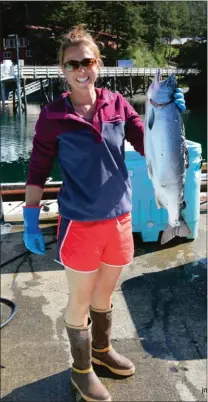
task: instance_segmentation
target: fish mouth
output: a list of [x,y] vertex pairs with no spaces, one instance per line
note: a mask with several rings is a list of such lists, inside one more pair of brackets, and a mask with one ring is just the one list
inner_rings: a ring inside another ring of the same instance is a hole
[[148,90],[147,94],[149,99],[153,100],[156,107],[156,104],[161,105],[165,105],[170,103],[170,100],[174,101],[173,94],[177,85],[176,77],[175,73],[173,73],[166,79],[162,79],[161,69],[157,69],[153,80]]

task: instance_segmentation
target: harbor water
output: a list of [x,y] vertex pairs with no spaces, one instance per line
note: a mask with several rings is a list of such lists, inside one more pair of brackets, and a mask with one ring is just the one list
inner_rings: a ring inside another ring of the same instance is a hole
[[[1,144],[0,177],[2,183],[23,182],[26,180],[27,174],[28,164],[32,148],[32,141],[35,130],[35,126],[40,110],[39,104],[28,104],[28,110],[27,115],[23,114],[20,120],[18,115],[13,115],[12,105],[7,105],[5,113],[1,113]],[[202,157],[204,161],[207,161],[207,117],[205,109],[195,109],[191,110],[187,110],[183,113],[183,117],[186,133],[186,139],[197,142],[202,145]],[[61,180],[57,162],[55,160],[50,176],[54,180]],[[140,115],[144,118],[144,105],[135,105],[134,107]]]

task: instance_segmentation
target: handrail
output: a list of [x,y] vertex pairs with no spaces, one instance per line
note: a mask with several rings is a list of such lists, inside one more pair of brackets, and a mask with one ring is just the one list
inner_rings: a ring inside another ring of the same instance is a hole
[[[28,95],[37,91],[41,89],[41,85],[39,81],[35,81],[31,83],[30,83],[25,86],[26,95]],[[43,87],[47,87],[49,84],[48,79],[46,79],[42,81],[42,83]],[[8,99],[9,101],[13,99],[13,91],[10,91],[8,97]],[[21,87],[21,92],[23,89],[23,87]],[[15,97],[17,99],[18,99],[16,94]],[[23,92],[22,95],[20,96],[23,96]]]
[[[64,76],[63,72],[57,64],[53,66],[20,66],[20,78],[31,78],[35,79],[44,78],[55,78]],[[130,76],[154,76],[158,68],[148,67],[137,68],[135,67],[130,68],[112,67],[101,67],[99,71],[99,76],[104,77]],[[185,69],[177,68],[171,67],[173,68],[167,67],[169,68],[160,68],[161,75],[170,75],[174,73],[178,75],[198,74],[199,71],[196,69]],[[8,74],[6,75],[1,72],[0,79],[6,79],[15,78],[17,73],[17,66],[10,70],[11,75]]]

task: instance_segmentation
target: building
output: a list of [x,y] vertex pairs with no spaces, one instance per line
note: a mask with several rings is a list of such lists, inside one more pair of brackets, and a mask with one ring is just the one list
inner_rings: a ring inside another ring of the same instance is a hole
[[[16,42],[14,37],[8,37],[3,39],[3,43],[1,55],[1,62],[4,60],[10,60],[14,63],[16,63],[17,57],[16,46]],[[32,55],[30,47],[30,43],[28,39],[24,37],[20,37],[18,41],[20,43],[18,44],[19,50],[19,59],[24,60],[25,64],[30,64]]]
[[164,38],[163,37],[162,42],[167,44],[172,47],[178,49],[176,48],[181,48],[182,46],[188,42],[198,42],[203,43],[201,42],[207,41],[203,38],[195,37],[183,37],[179,38],[174,38],[172,39],[168,38]]
[[[19,59],[23,61],[25,65],[48,65],[57,64],[58,62],[57,52],[59,44],[53,40],[61,35],[63,31],[64,31],[62,27],[56,26],[44,27],[40,26],[26,25],[22,31],[18,41],[19,43]],[[17,59],[15,38],[10,36],[3,39],[3,44],[1,53],[0,58],[1,63],[5,60],[10,60],[15,64]],[[91,31],[90,32],[95,39],[100,44],[103,50],[106,46],[107,47],[115,50],[117,47],[116,36],[108,33]]]

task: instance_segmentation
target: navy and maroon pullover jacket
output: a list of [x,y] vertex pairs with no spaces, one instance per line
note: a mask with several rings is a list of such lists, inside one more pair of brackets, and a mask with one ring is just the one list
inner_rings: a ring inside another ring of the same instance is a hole
[[63,182],[58,196],[59,214],[68,220],[93,221],[112,218],[132,210],[131,193],[131,184],[124,158],[124,141],[128,140],[137,152],[144,156],[143,139],[144,125],[138,114],[120,93],[113,93],[106,89],[96,89],[97,95],[97,108],[92,123],[87,122],[76,113],[69,101],[68,93],[62,94],[62,96],[43,108],[36,124],[36,131],[33,141],[33,146],[26,185],[36,185],[43,188],[52,168],[55,155],[57,157]]

